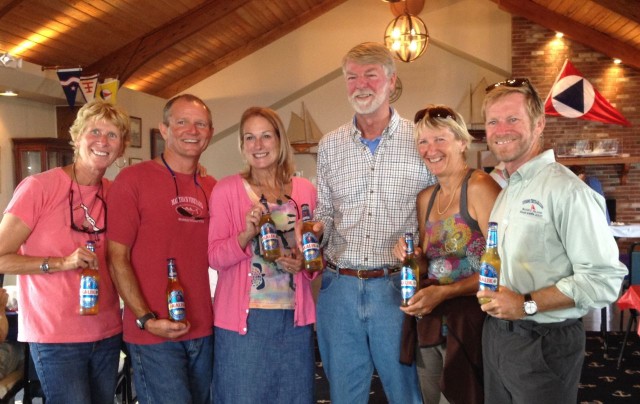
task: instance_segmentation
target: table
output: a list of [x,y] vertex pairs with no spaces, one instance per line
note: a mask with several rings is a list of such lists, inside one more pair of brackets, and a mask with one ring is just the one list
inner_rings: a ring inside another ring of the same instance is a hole
[[630,224],[618,225],[610,224],[609,228],[614,237],[623,238],[640,238],[640,224]]

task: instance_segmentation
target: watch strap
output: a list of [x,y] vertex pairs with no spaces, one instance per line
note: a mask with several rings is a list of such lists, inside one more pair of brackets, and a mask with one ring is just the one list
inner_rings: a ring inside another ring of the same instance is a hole
[[531,295],[530,293],[526,293],[524,296],[524,301],[526,302],[531,301],[533,300]]
[[40,269],[42,273],[49,274],[50,267],[49,266],[49,261],[50,257],[45,257],[43,261],[40,266]]
[[138,327],[142,330],[144,330],[146,322],[151,319],[156,319],[157,317],[154,312],[150,312],[136,319],[136,323]]

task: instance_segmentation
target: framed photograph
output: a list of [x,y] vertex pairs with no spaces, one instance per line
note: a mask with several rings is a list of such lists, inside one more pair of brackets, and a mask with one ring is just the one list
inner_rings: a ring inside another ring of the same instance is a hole
[[152,159],[160,155],[164,150],[165,143],[159,129],[153,127],[150,134],[151,155],[151,159]]
[[131,141],[130,146],[132,147],[141,148],[142,143],[141,142],[141,130],[142,132],[141,118],[130,116],[131,128]]
[[129,165],[133,165],[142,162],[142,159],[140,158],[130,157],[129,160]]

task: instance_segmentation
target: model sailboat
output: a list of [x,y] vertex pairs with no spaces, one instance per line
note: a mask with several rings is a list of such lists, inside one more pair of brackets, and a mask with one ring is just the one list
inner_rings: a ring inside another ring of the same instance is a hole
[[484,123],[481,112],[485,93],[485,89],[487,86],[487,80],[483,77],[474,88],[470,85],[468,97],[464,98],[458,110],[464,115],[466,120],[468,129],[470,134],[477,139],[481,140],[484,136]]
[[297,153],[315,153],[317,150],[317,145],[323,134],[313,119],[303,103],[302,104],[302,117],[294,112],[291,113],[291,117],[287,131],[288,136],[292,146]]

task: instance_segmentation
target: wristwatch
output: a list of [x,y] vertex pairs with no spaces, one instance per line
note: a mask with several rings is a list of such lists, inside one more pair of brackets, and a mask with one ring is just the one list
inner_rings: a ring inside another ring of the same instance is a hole
[[150,312],[136,319],[136,323],[139,329],[144,330],[146,322],[151,319],[156,319],[157,317],[154,312]]
[[42,273],[49,274],[49,261],[50,257],[46,257],[43,261],[40,266],[40,271],[41,269]]
[[538,310],[537,304],[536,303],[532,298],[531,294],[527,292],[524,296],[524,302],[523,307],[524,313],[528,316],[532,316],[536,314]]

